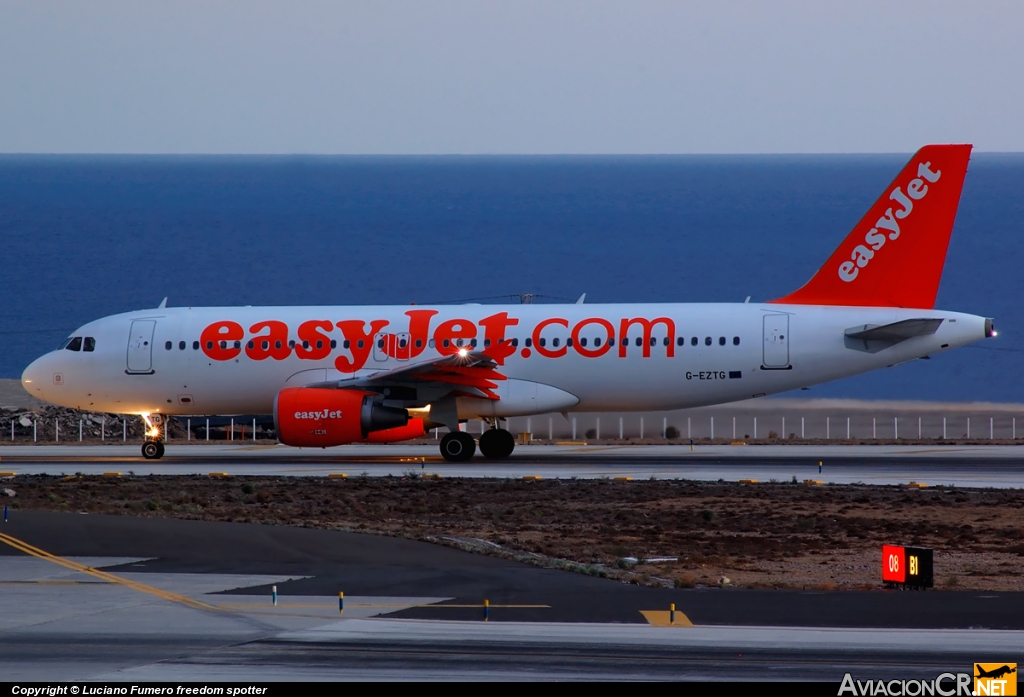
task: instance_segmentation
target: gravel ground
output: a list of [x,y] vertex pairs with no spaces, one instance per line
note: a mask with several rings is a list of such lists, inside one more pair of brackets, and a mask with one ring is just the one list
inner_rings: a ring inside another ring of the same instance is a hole
[[427,540],[537,564],[650,584],[684,587],[723,584],[745,587],[857,589],[880,587],[881,546],[884,542],[934,548],[936,586],[941,589],[1024,590],[1021,562],[1024,555],[1024,491],[1007,489],[910,488],[874,486],[809,486],[793,483],[743,484],[672,481],[425,479],[410,477],[354,477],[349,479],[240,477],[219,480],[197,476],[87,477],[20,476],[0,483],[16,495],[2,500],[16,509],[65,511],[273,524],[347,530]]

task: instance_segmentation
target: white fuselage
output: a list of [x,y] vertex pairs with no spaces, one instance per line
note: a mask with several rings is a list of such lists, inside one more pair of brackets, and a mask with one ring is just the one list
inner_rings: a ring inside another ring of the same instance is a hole
[[[81,327],[72,336],[93,339],[93,351],[60,349],[44,355],[24,370],[23,383],[30,393],[46,402],[93,411],[179,415],[270,414],[277,394],[282,388],[362,376],[454,352],[459,344],[481,351],[505,338],[516,345],[497,370],[510,379],[498,391],[505,403],[464,397],[457,402],[460,419],[483,415],[510,416],[548,411],[616,411],[663,410],[709,405],[776,393],[870,371],[968,344],[986,337],[984,317],[935,310],[764,304],[580,304],[576,305],[521,305],[169,308],[131,312],[104,318]],[[852,328],[923,318],[943,319],[935,333],[870,348],[843,335]],[[541,386],[540,398],[518,399],[515,385]],[[356,353],[357,337],[366,335],[362,360]],[[221,334],[210,334],[216,323],[228,328]],[[651,322],[649,332],[637,321],[640,317]],[[409,312],[420,311],[418,326]],[[320,323],[314,334],[309,323]]]

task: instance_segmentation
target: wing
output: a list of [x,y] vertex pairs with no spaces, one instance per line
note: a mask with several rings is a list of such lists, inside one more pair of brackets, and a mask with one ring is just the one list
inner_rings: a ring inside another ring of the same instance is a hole
[[399,389],[413,387],[418,397],[414,401],[434,401],[449,394],[493,400],[498,400],[499,396],[493,391],[499,381],[508,379],[496,369],[514,350],[509,340],[482,351],[460,349],[457,353],[409,364],[359,377],[310,384],[306,387],[349,389],[367,389],[378,393],[389,386]]

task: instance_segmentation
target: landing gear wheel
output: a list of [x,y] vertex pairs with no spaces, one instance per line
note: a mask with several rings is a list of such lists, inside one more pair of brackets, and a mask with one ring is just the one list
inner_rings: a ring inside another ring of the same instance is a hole
[[471,435],[465,432],[460,431],[456,431],[447,434],[441,439],[440,450],[443,457],[450,462],[464,462],[470,460],[475,452],[476,446],[475,442]]
[[163,457],[165,450],[163,443],[156,441],[146,441],[142,447],[142,454],[145,459],[159,459]]
[[515,445],[515,440],[511,433],[503,429],[491,429],[484,432],[479,439],[479,446],[481,454],[488,459],[503,459],[508,457],[513,452]]

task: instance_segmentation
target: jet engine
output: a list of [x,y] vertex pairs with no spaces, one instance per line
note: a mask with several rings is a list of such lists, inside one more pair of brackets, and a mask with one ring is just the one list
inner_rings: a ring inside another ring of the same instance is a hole
[[352,390],[312,388],[286,388],[277,394],[274,405],[274,418],[279,440],[286,445],[301,447],[327,447],[362,441],[373,433],[406,427],[409,421],[408,410],[385,406],[374,401],[374,394]]
[[426,431],[423,419],[419,418],[411,418],[405,426],[372,432],[363,440],[368,443],[388,443],[399,442],[416,438],[421,438],[426,435]]

